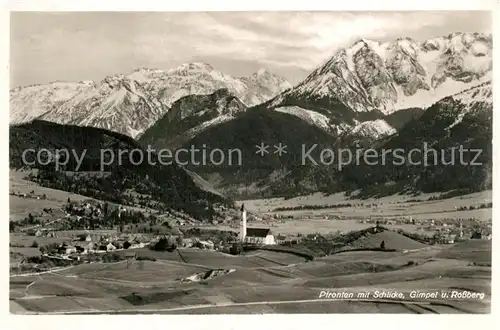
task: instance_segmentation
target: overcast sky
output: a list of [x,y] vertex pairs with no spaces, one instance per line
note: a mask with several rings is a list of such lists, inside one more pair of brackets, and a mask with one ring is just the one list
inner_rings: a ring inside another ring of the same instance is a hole
[[458,12],[268,12],[198,13],[124,12],[84,12],[76,13],[20,12],[11,14],[11,87],[60,80],[68,81],[91,80],[99,81],[107,75],[129,72],[138,67],[169,69],[188,62],[205,62],[226,73],[236,76],[249,75],[262,67],[281,75],[293,83],[297,83],[312,70],[330,57],[340,48],[348,46],[361,37],[382,41],[390,40],[400,37],[410,37],[420,40],[456,32],[491,32],[491,17],[489,12]]

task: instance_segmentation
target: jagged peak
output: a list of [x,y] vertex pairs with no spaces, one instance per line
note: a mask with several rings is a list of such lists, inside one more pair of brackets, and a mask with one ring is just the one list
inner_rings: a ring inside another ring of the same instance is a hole
[[355,54],[360,50],[365,48],[372,51],[379,52],[381,48],[381,43],[378,41],[373,40],[365,38],[360,38],[348,48],[344,50],[340,50],[336,55],[337,58],[341,58],[346,55],[351,54]]
[[179,102],[183,102],[187,100],[189,100],[204,99],[208,97],[214,99],[219,99],[231,97],[237,98],[231,92],[228,88],[220,88],[211,93],[203,94],[192,94],[186,95],[180,98],[176,101],[173,103]]
[[398,42],[407,41],[411,42],[415,42],[415,40],[413,38],[409,37],[399,37],[394,41]]
[[169,71],[171,72],[180,71],[192,71],[197,70],[212,71],[216,70],[209,64],[204,62],[192,62],[190,63],[186,63],[181,65],[176,68],[175,68]]
[[256,72],[253,74],[259,76],[266,75],[275,75],[266,68],[261,68]]
[[163,70],[156,68],[152,68],[140,67],[142,68],[137,68],[132,71],[133,72],[159,72],[163,71]]
[[476,32],[453,32],[448,35],[442,38],[450,40],[456,39],[463,40],[468,40],[466,39],[473,40],[482,40],[480,39],[491,41],[492,39],[492,34],[490,33]]
[[13,87],[10,91],[17,90],[18,90],[31,87],[36,87],[40,86],[41,87],[51,85],[66,84],[70,85],[70,84],[74,85],[75,84],[82,84],[89,85],[94,84],[94,81],[89,80],[87,81],[79,81],[77,82],[73,81],[55,80],[53,81],[49,81],[48,83],[40,84],[41,83],[36,84],[32,84],[20,86]]
[[360,44],[367,44],[369,40],[365,38],[359,38],[350,46],[353,47],[354,47]]
[[[407,42],[414,43],[427,43],[434,42],[440,40],[469,37],[471,38],[488,39],[492,38],[492,33],[476,32],[452,32],[447,35],[441,36],[436,37],[423,40],[417,40],[410,37],[399,37],[385,43],[381,41],[368,39],[363,37],[356,39],[354,43],[353,42],[349,48],[351,49],[359,47],[376,45],[395,44],[403,44]],[[343,50],[339,50],[340,53]]]
[[123,74],[117,74],[115,75],[107,76],[100,82],[104,83],[108,83],[114,81],[118,81],[122,79],[124,79],[125,75]]
[[449,39],[455,38],[456,37],[469,36],[473,36],[474,34],[475,33],[464,32],[454,31],[456,32],[452,32],[446,37]]
[[367,46],[369,46],[368,39],[363,38],[359,38],[349,47],[347,48],[349,52],[355,53],[359,50]]
[[228,88],[221,88],[212,93],[211,95],[217,98],[221,98],[226,97],[233,96],[233,95],[229,90]]
[[[266,68],[260,68],[260,69],[251,75],[250,78],[251,78],[272,77],[283,81],[286,81],[286,79],[274,73],[268,69]],[[243,78],[245,78],[244,76]]]
[[451,95],[452,96],[458,96],[462,94],[466,94],[467,93],[475,90],[486,89],[491,89],[492,85],[492,84],[491,80],[482,83],[478,85],[476,85],[461,91]]
[[80,84],[89,85],[89,86],[94,85],[95,85],[95,82],[92,80],[82,80],[77,82]]

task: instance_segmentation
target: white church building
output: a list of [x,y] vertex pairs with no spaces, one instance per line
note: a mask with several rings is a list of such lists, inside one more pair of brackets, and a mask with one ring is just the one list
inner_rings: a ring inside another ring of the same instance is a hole
[[269,245],[273,245],[276,244],[274,236],[269,228],[247,228],[247,234],[245,240],[246,243],[257,244]]
[[276,244],[274,236],[269,228],[247,228],[247,213],[243,203],[241,210],[241,219],[240,234],[240,238],[241,242],[246,243],[255,244],[272,245]]

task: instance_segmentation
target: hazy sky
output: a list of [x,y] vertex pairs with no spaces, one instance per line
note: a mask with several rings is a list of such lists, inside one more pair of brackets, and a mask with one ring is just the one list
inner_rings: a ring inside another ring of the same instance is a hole
[[383,41],[403,37],[422,39],[444,35],[454,32],[491,32],[492,20],[489,12],[442,11],[438,12],[230,12],[223,13],[99,12],[50,13],[46,12],[19,12],[11,14],[11,87],[60,80],[70,81],[89,80],[100,80],[108,75],[128,72],[139,67],[169,69],[188,62],[205,62],[226,73],[236,76],[249,75],[262,67],[281,75],[293,83],[300,81],[313,69],[324,62],[340,48],[348,46],[361,37]]

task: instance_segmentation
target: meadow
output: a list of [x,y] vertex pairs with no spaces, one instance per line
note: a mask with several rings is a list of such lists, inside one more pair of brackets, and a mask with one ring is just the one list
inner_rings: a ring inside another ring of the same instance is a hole
[[[365,249],[377,248],[383,239],[388,251],[345,251],[310,260],[290,253],[258,250],[235,256],[219,252],[180,247],[172,252],[155,251],[145,248],[135,250],[136,256],[151,260],[134,260],[105,263],[88,263],[32,274],[10,275],[10,311],[17,314],[46,313],[70,314],[199,313],[467,313],[486,313],[490,311],[491,287],[491,240],[471,240],[454,244],[428,246],[392,231],[385,231],[350,243],[350,248]],[[397,195],[376,200],[354,200],[338,194],[328,196],[316,194],[288,199],[279,198],[241,201],[251,213],[261,216],[265,221],[249,221],[249,227],[269,226],[274,233],[295,234],[346,232],[365,229],[374,226],[359,220],[383,218],[446,219],[475,218],[482,220],[491,220],[491,209],[458,211],[460,207],[491,202],[491,190],[480,193],[440,200],[427,200],[433,195],[413,197]],[[26,216],[26,212],[44,212],[42,208],[62,206],[69,196],[72,200],[86,200],[86,197],[37,186],[23,179],[22,172],[11,172],[11,191],[47,196],[42,204],[38,199],[11,196],[11,220],[18,220]],[[16,233],[10,233],[11,251],[27,256],[39,254],[38,248],[30,247],[34,240],[39,244],[60,243],[75,235],[75,231],[57,232],[58,237],[37,237]],[[397,290],[404,294],[406,299],[350,299],[346,301],[318,298],[324,290],[353,293]],[[430,300],[409,298],[410,293],[415,290],[424,291],[435,290],[446,292],[453,290],[465,290],[485,293],[485,299],[465,300],[438,299]],[[321,208],[313,210],[292,210],[276,211],[275,208],[292,208],[303,205],[333,205],[351,203],[352,207]],[[417,226],[409,224],[383,224],[390,229],[401,228],[408,232],[417,231]],[[228,225],[199,225],[203,228],[236,230]],[[56,221],[61,214],[43,214],[44,222]],[[127,251],[117,251],[119,255]]]
[[[178,251],[187,261],[180,261],[174,252],[157,252],[157,257],[164,253],[164,258],[153,261],[124,261],[106,264],[83,264],[45,274],[10,277],[11,313],[61,313],[65,314],[86,313],[225,313],[241,312],[246,313],[268,312],[273,313],[340,312],[435,313],[488,313],[491,296],[491,267],[474,265],[491,257],[491,241],[479,240],[444,246],[435,246],[410,251],[361,251],[343,252],[308,262],[288,253],[265,251],[257,251],[237,256],[229,256],[218,252],[188,249],[182,249]],[[320,293],[325,290],[340,292],[374,292],[378,290],[397,291],[405,294],[405,299],[354,299],[348,303],[319,298]],[[466,290],[485,293],[485,299],[466,300],[438,299],[431,300],[411,299],[408,295],[414,290],[425,291]],[[222,268],[235,271],[209,279],[192,282],[181,280],[193,274]]]

